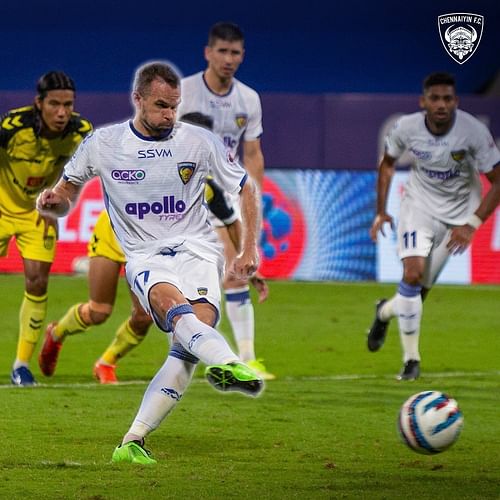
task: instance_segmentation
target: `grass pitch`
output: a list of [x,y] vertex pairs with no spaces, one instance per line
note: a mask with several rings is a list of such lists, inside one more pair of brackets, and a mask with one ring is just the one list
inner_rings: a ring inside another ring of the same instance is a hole
[[[119,386],[100,386],[92,380],[91,367],[129,311],[128,291],[122,282],[114,314],[106,324],[66,341],[55,376],[43,378],[34,359],[31,367],[40,385],[34,388],[12,388],[8,381],[17,338],[18,311],[23,289],[23,276],[1,275],[0,284],[2,302],[0,320],[0,397],[3,405],[0,414],[0,499],[9,499],[251,499],[365,499],[440,498],[473,499],[500,498],[500,340],[499,287],[435,287],[425,304],[421,338],[422,376],[417,382],[396,382],[395,377],[402,365],[396,323],[391,324],[386,344],[379,353],[367,352],[365,331],[371,322],[376,298],[392,296],[395,286],[371,283],[349,284],[330,283],[272,282],[270,300],[256,307],[257,351],[278,379],[267,383],[266,392],[256,400],[236,394],[222,394],[213,390],[201,376],[201,366],[192,385],[171,415],[146,441],[159,463],[149,467],[110,464],[111,453],[133,419],[147,383],[165,359],[168,347],[165,335],[153,328],[143,344],[118,364]],[[433,456],[417,455],[400,442],[395,425],[399,407],[410,394],[429,389],[445,391],[458,400],[466,420],[459,442],[444,453]],[[86,279],[79,277],[52,276],[50,284],[48,321],[60,318],[70,304],[87,299]],[[229,332],[226,322],[221,322],[222,332]]]

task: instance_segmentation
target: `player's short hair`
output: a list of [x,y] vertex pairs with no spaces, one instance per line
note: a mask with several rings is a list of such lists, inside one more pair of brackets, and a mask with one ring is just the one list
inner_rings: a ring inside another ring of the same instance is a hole
[[424,79],[423,84],[423,92],[427,91],[431,86],[438,85],[447,85],[452,86],[455,90],[456,84],[454,76],[452,74],[444,72],[435,72],[430,74]]
[[46,96],[48,91],[55,90],[71,90],[74,92],[76,91],[76,87],[74,81],[65,73],[61,71],[49,71],[40,77],[37,83],[36,89],[38,94],[39,98],[43,100]]
[[151,84],[155,79],[160,79],[169,85],[174,88],[178,88],[180,84],[180,77],[172,67],[166,63],[161,61],[155,61],[146,63],[136,69],[133,84],[133,90],[142,96],[148,95]]
[[221,40],[229,42],[239,41],[244,42],[244,36],[243,32],[239,26],[234,23],[230,22],[218,22],[211,27],[209,31],[208,40],[208,46],[213,46],[217,40]]
[[204,114],[200,112],[192,112],[182,115],[178,120],[188,123],[204,127],[210,130],[214,129],[213,128],[213,119],[211,116]]

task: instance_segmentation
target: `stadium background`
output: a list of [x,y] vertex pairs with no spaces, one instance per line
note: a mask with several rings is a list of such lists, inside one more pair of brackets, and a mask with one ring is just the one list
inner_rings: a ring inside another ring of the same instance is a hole
[[[131,74],[142,61],[160,58],[170,60],[185,75],[204,69],[203,50],[209,25],[221,19],[239,22],[246,34],[247,57],[237,76],[262,94],[264,120],[263,146],[267,172],[264,191],[263,272],[269,277],[311,280],[363,280],[398,281],[400,273],[392,236],[376,246],[368,240],[368,229],[374,213],[376,167],[384,132],[398,114],[415,111],[423,75],[436,70],[451,71],[456,75],[462,108],[475,114],[489,126],[498,144],[500,136],[499,43],[500,9],[497,2],[418,2],[418,7],[401,10],[401,3],[393,0],[369,4],[357,2],[329,7],[322,2],[309,2],[307,10],[284,9],[278,2],[255,2],[233,6],[218,2],[187,2],[176,7],[154,2],[143,8],[128,3],[107,1],[70,6],[50,1],[29,8],[12,2],[0,5],[0,21],[4,42],[0,47],[3,70],[0,75],[0,112],[31,102],[37,77],[49,69],[63,69],[75,79],[78,89],[77,110],[98,125],[125,119],[131,112],[128,94]],[[480,230],[469,253],[453,259],[440,280],[455,283],[481,282],[500,283],[500,210]],[[70,272],[75,258],[85,254],[85,246],[102,203],[98,182],[89,184],[77,209],[62,223],[55,272]],[[478,50],[466,64],[458,65],[446,53],[438,36],[437,15],[453,12],[473,12],[485,15],[485,28]],[[19,259],[14,248],[7,259],[0,259],[0,271],[21,271]],[[396,211],[406,173],[403,168],[394,183],[390,202]]]

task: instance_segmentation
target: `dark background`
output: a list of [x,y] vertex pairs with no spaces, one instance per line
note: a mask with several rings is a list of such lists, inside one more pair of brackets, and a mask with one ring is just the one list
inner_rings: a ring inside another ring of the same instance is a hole
[[[164,59],[172,61],[184,75],[204,69],[203,49],[210,25],[219,20],[229,20],[239,23],[246,34],[247,55],[237,77],[261,92],[324,93],[335,92],[418,93],[423,75],[436,70],[451,71],[457,76],[459,93],[489,92],[500,65],[500,1],[443,1],[427,0],[408,2],[392,0],[373,2],[349,1],[344,3],[311,0],[297,4],[281,1],[242,1],[235,3],[216,1],[187,1],[137,2],[108,0],[80,2],[18,2],[2,0],[0,7],[0,90],[32,90],[38,77],[49,69],[63,69],[74,78],[80,92],[127,92],[134,69],[145,60]],[[438,34],[437,15],[458,12],[478,13],[485,16],[485,29],[478,49],[469,61],[462,65],[455,63],[444,50]]]

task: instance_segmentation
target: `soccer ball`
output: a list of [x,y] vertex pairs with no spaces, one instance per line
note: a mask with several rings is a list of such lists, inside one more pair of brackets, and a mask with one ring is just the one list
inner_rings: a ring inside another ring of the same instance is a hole
[[458,438],[462,428],[464,420],[456,400],[441,392],[429,390],[413,395],[405,401],[400,410],[398,421],[398,429],[403,442],[413,450],[423,454],[434,454],[442,452],[451,446]]

